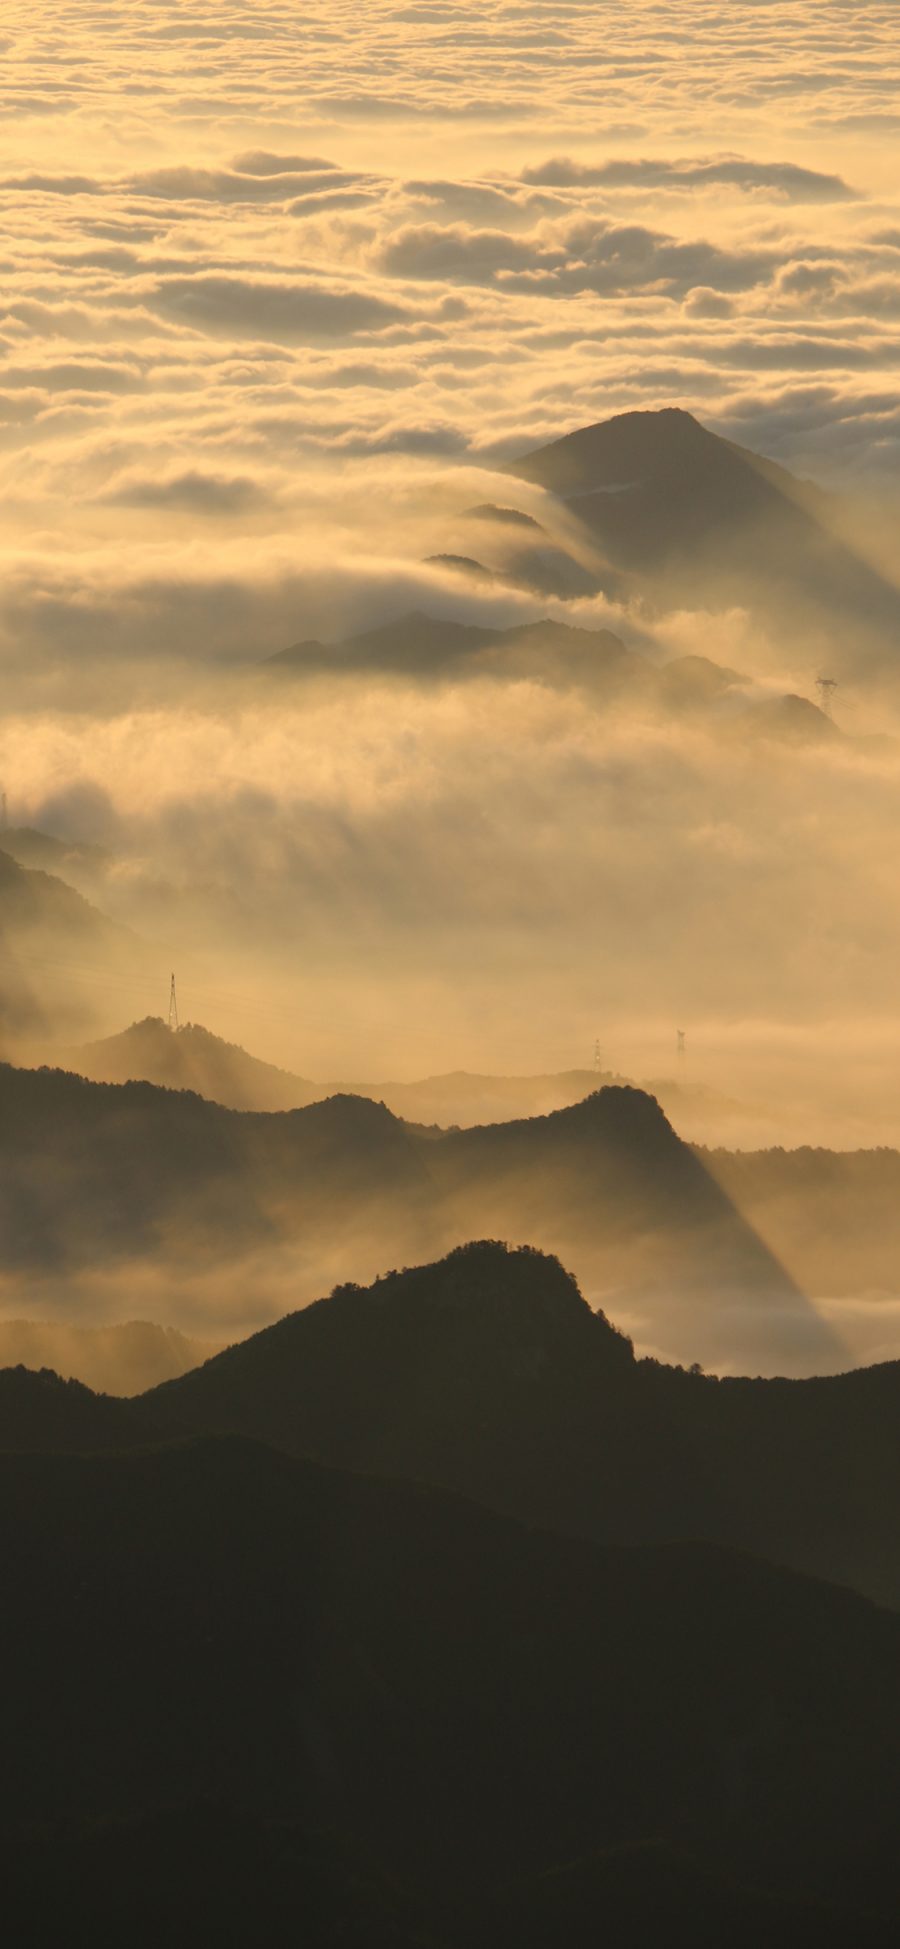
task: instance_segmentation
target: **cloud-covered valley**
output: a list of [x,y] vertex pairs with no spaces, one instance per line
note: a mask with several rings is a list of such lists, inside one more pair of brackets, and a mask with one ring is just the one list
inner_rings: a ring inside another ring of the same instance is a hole
[[[886,5],[575,5],[296,5],[60,7],[41,19],[16,1],[7,11],[0,177],[3,277],[0,289],[0,643],[7,710],[0,762],[13,818],[106,846],[114,863],[100,900],[168,952],[193,954],[208,922],[217,956],[238,926],[273,957],[253,967],[286,1001],[304,940],[322,1063],[359,1069],[370,1016],[351,967],[365,953],[407,988],[408,1068],[438,1061],[445,1031],[459,1061],[503,1035],[506,1063],[563,1059],[562,1014],[580,1041],[595,1013],[740,1019],[758,980],[765,1020],[847,1014],[859,979],[880,1010],[893,940],[882,824],[895,795],[894,714],[867,671],[841,687],[836,741],[790,745],[770,734],[785,694],[811,705],[827,648],[793,609],[761,626],[730,593],[699,589],[664,616],[620,586],[575,515],[503,469],[540,442],[631,408],[685,407],[711,428],[857,504],[852,547],[888,580],[900,463],[900,210],[890,153],[899,67],[893,9]],[[250,675],[258,661],[308,639],[330,646],[413,611],[488,629],[556,622],[613,632],[652,668],[697,655],[740,680],[703,721],[631,697],[625,706],[522,671],[443,670],[431,690],[387,669],[284,687]],[[818,916],[801,950],[791,924],[801,897]],[[385,1027],[385,1059],[402,1060],[401,1037]],[[327,983],[345,1014],[325,1026]],[[235,1005],[225,1026],[255,1039]],[[531,530],[498,527],[508,506]]]

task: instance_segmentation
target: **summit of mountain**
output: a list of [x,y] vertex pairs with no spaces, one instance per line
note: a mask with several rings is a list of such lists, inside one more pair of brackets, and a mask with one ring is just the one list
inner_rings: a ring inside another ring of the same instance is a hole
[[575,430],[506,464],[506,474],[540,487],[562,502],[614,572],[630,578],[632,588],[663,606],[716,607],[736,601],[808,637],[811,650],[828,644],[843,667],[864,648],[875,650],[893,642],[900,616],[900,597],[888,578],[877,572],[842,532],[839,505],[820,489],[760,455],[707,430],[691,413],[677,407],[654,411],[633,411]]
[[577,1270],[581,1282],[606,1311],[642,1322],[666,1320],[663,1343],[670,1356],[691,1359],[701,1340],[704,1361],[756,1370],[758,1361],[786,1358],[824,1372],[840,1364],[840,1348],[832,1332],[730,1198],[724,1196],[702,1160],[677,1134],[655,1097],[633,1085],[611,1084],[546,1115],[446,1132],[428,1151],[429,1170],[447,1211],[456,1215],[460,1235],[511,1238],[551,1251]]
[[160,1017],[147,1017],[116,1035],[59,1053],[59,1060],[92,1081],[114,1083],[144,1080],[169,1089],[191,1090],[208,1099],[236,1110],[277,1111],[296,1109],[312,1102],[323,1093],[315,1084],[250,1055],[244,1049],[221,1038],[199,1024],[188,1023],[174,1030]]
[[364,1289],[352,1284],[220,1353],[196,1370],[151,1391],[128,1407],[171,1436],[235,1434],[260,1439],[331,1466],[431,1482],[528,1522],[618,1545],[693,1538],[727,1543],[858,1588],[900,1606],[900,1575],[894,1543],[900,1505],[900,1362],[820,1380],[722,1380],[634,1356],[631,1342],[589,1305],[558,1259],[484,1239],[459,1248],[435,1263],[389,1273]]

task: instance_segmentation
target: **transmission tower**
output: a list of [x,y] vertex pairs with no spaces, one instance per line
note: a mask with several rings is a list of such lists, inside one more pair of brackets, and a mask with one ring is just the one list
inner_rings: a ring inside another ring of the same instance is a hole
[[826,717],[831,719],[833,713],[834,695],[838,686],[838,680],[825,676],[821,676],[816,679],[816,689],[821,710]]
[[593,1065],[594,1073],[599,1074],[602,1070],[602,1053],[599,1039],[596,1039],[594,1044]]
[[168,1027],[177,1033],[179,1026],[175,976],[173,972],[171,976],[168,1018]]
[[677,1043],[677,1056],[680,1062],[684,1061],[686,1053],[686,1032],[681,1029],[676,1029]]

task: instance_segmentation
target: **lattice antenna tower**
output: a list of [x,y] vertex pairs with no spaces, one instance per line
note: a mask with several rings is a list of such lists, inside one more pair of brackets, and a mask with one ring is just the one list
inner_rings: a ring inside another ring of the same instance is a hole
[[680,1062],[684,1061],[686,1054],[686,1032],[681,1029],[676,1029],[677,1045],[677,1056]]
[[830,719],[833,715],[834,697],[838,684],[838,680],[825,676],[821,676],[816,679],[816,689],[820,708],[825,716]]
[[8,828],[8,802],[5,788],[0,794],[0,828],[5,832]]
[[175,976],[173,971],[171,976],[168,1021],[169,1029],[178,1032],[179,1025]]
[[593,1068],[595,1073],[598,1074],[602,1072],[602,1053],[599,1038],[595,1040],[593,1058]]

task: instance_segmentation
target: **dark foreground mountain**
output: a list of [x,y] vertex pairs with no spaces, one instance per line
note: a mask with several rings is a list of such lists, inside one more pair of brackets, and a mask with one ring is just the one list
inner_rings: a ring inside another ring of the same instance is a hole
[[95,1392],[77,1379],[65,1379],[49,1368],[34,1369],[21,1364],[0,1369],[0,1453],[47,1454],[117,1451],[138,1446],[159,1431],[152,1428],[152,1415],[144,1422],[126,1400]]
[[130,1405],[135,1436],[142,1413],[155,1433],[242,1433],[337,1466],[426,1481],[461,1492],[517,1518],[609,1543],[654,1543],[695,1537],[739,1546],[791,1566],[854,1585],[880,1600],[900,1605],[900,1363],[816,1381],[722,1380],[633,1358],[632,1344],[589,1308],[557,1261],[484,1243],[457,1251],[439,1264],[390,1275],[367,1290],[343,1288]]
[[[288,1255],[291,1301],[312,1298],[341,1273],[369,1280],[386,1263],[430,1257],[474,1236],[508,1237],[557,1253],[573,1266],[592,1297],[641,1324],[645,1339],[679,1357],[721,1364],[832,1369],[841,1364],[839,1347],[808,1303],[687,1145],[682,1143],[653,1099],[630,1087],[611,1087],[550,1116],[438,1135],[417,1133],[367,1098],[337,1097],[283,1115],[239,1114],[192,1095],[138,1084],[98,1086],[61,1072],[0,1069],[0,1246],[5,1267],[102,1268],[141,1258],[216,1270],[229,1282],[240,1257],[278,1248]],[[224,1321],[212,1310],[206,1331],[222,1338]],[[273,1310],[284,1311],[283,1289]]]
[[240,1440],[208,1441],[113,1457],[0,1457],[0,1545],[4,1569],[0,1656],[14,1680],[5,1709],[0,1821],[5,1928],[16,1945],[71,1940],[75,1916],[94,1944],[301,1942],[322,1949],[553,1949],[601,1942],[803,1947],[891,1942],[900,1893],[893,1815],[900,1775],[900,1621],[851,1595],[714,1549],[616,1551],[529,1531],[434,1491],[331,1473]]
[[859,669],[860,652],[889,649],[900,621],[900,600],[895,589],[841,536],[838,506],[819,490],[758,455],[713,434],[682,409],[631,413],[577,430],[513,462],[507,472],[542,487],[561,500],[625,588],[694,609],[738,601],[808,640],[811,652],[828,647],[839,668]]

